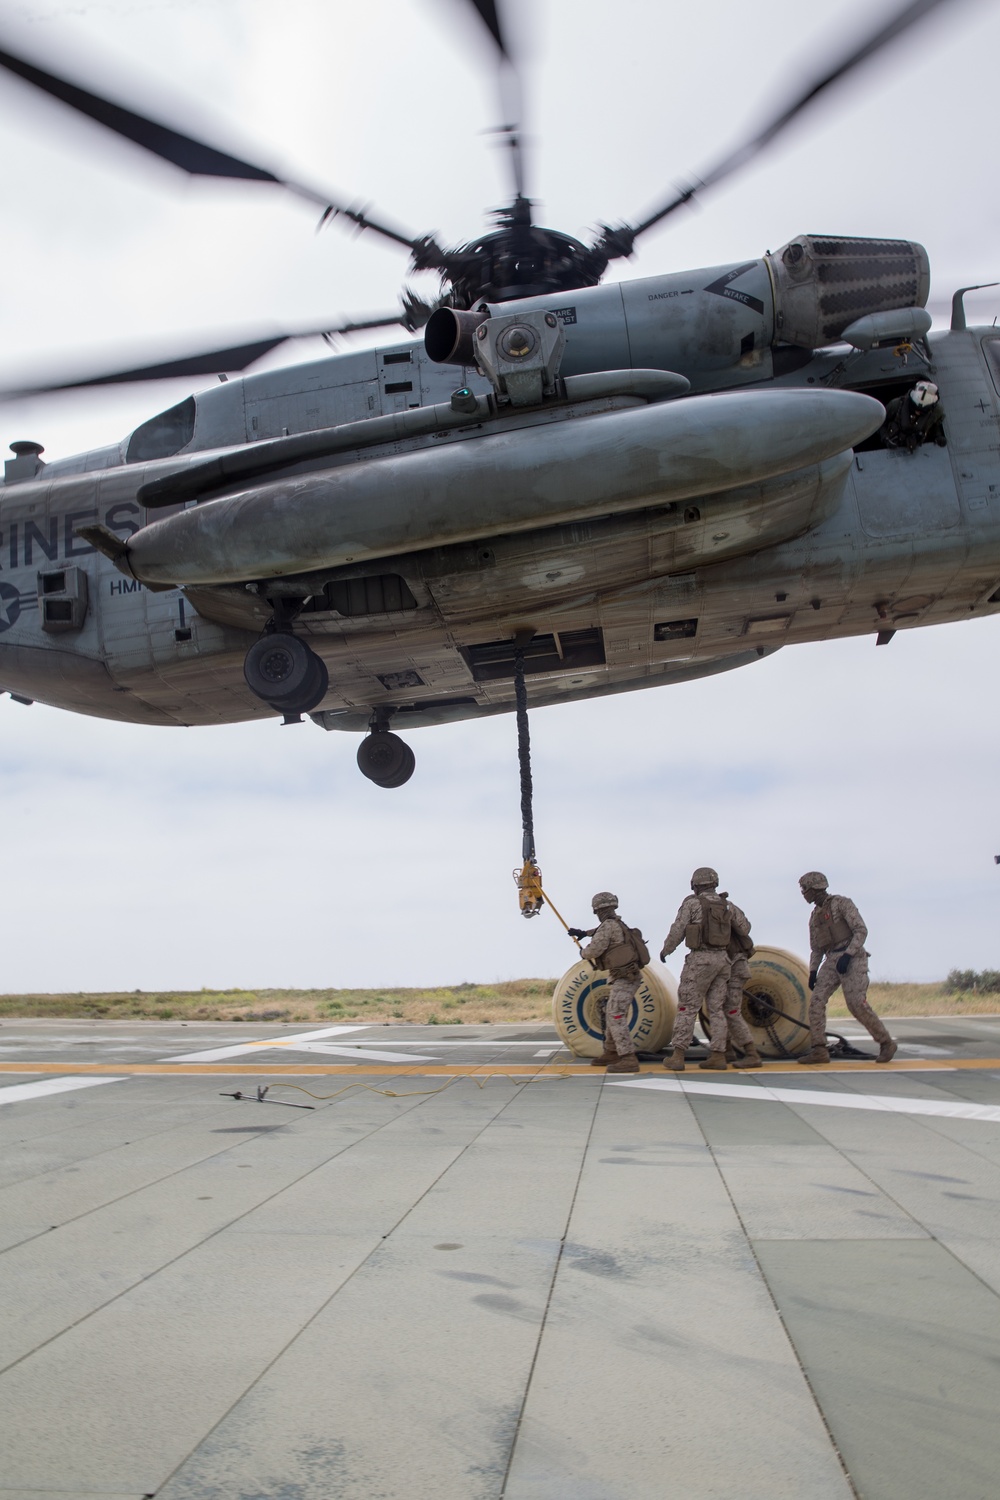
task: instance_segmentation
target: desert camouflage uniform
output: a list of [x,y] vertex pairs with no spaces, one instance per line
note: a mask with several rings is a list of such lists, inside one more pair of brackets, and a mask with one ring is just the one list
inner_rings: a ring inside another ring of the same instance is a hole
[[[863,945],[867,936],[867,929],[854,902],[842,896],[829,893],[824,902],[813,908],[809,919],[810,941],[810,970],[817,972],[816,984],[810,996],[809,1016],[813,1047],[826,1047],[826,1009],[830,998],[838,987],[842,987],[845,1001],[851,1014],[862,1024],[879,1044],[891,1040],[889,1033],[867,1001],[869,979],[868,954]],[[824,952],[823,941],[828,922],[840,917],[851,931],[850,940]],[[845,975],[837,972],[837,960],[846,952],[852,959]]]
[[[710,1025],[711,1051],[724,1053],[726,1049],[727,1027],[726,1003],[730,969],[730,959],[726,948],[705,948],[687,953],[679,982],[678,1011],[671,1042],[672,1047],[686,1049],[691,1045],[695,1022],[703,1005],[707,1006]],[[691,895],[683,901],[663,946],[665,952],[672,953],[684,939],[686,926],[702,923],[702,906],[699,896]]]
[[[619,1056],[634,1054],[636,1049],[628,1026],[631,1005],[641,981],[640,966],[634,962],[624,966],[617,966],[609,970],[610,982],[597,1002],[597,1007],[602,1033],[613,1042]],[[582,951],[584,957],[597,968],[601,967],[600,960],[609,949],[627,941],[628,937],[618,917],[604,919],[590,934],[591,940]]]
[[[728,950],[731,960],[731,966],[725,1007],[729,1040],[742,1051],[746,1050],[746,1045],[753,1042],[753,1036],[741,1013],[745,985],[751,976],[748,958],[740,946],[733,941]],[[743,911],[733,903],[729,902],[731,919],[734,930],[742,936],[749,936],[750,924]]]

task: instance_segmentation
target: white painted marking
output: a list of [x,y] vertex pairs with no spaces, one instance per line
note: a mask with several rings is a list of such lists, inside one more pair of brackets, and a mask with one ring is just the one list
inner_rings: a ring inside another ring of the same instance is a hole
[[558,1045],[545,1047],[535,1052],[533,1056],[537,1058],[545,1058],[550,1057],[555,1053],[564,1050],[561,1043]]
[[900,1052],[911,1053],[918,1056],[939,1057],[952,1057],[956,1055],[953,1048],[944,1048],[933,1046],[900,1042],[898,1046]]
[[341,1024],[313,1031],[253,1041],[159,1059],[166,1062],[188,1062],[215,1061],[247,1054],[263,1049],[295,1047],[295,1044],[352,1032],[366,1028],[364,1023],[354,1024]]
[[41,1080],[31,1083],[0,1087],[0,1105],[8,1104],[34,1098],[67,1092],[113,1082],[126,1080],[120,1077],[61,1077]]
[[[908,1062],[904,1060],[898,1060],[893,1063],[892,1074],[900,1071],[939,1072],[955,1072],[959,1069],[951,1062],[940,1063],[914,1059]],[[874,1072],[871,1060],[860,1062],[853,1066],[838,1061],[835,1075],[840,1076],[846,1074],[862,1074],[872,1078]],[[780,1072],[797,1073],[797,1068],[790,1066],[783,1066]],[[772,1068],[768,1072],[775,1072],[780,1070]]]
[[369,1050],[359,1047],[333,1045],[321,1042],[306,1042],[289,1049],[302,1052],[317,1053],[339,1057],[349,1061],[370,1060],[407,1063],[434,1062],[434,1057],[416,1054]]
[[788,1104],[847,1108],[876,1111],[1000,1122],[1000,1105],[985,1105],[959,1101],[944,1101],[875,1095],[843,1094],[806,1089],[705,1083],[675,1079],[642,1078],[638,1080],[610,1080],[611,1085],[699,1095],[759,1100]]
[[[537,1047],[539,1042],[518,1040],[508,1041],[502,1039],[493,1041],[469,1039],[428,1039],[409,1041],[398,1038],[389,1038],[384,1045],[393,1046],[416,1047],[422,1046],[436,1049],[444,1047],[487,1047],[495,1049],[514,1047]],[[367,1044],[375,1046],[383,1045],[377,1038],[365,1038]],[[553,1051],[560,1050],[561,1045],[551,1047]]]

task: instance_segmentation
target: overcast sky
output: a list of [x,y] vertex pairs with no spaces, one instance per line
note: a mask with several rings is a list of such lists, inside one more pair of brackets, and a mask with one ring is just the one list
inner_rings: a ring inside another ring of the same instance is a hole
[[[453,982],[561,972],[574,953],[551,914],[523,922],[510,874],[521,849],[513,719],[412,732],[418,772],[404,789],[382,792],[355,770],[356,737],[273,723],[185,731],[112,725],[0,699],[4,991]],[[900,633],[886,650],[867,639],[791,649],[727,677],[534,713],[538,849],[549,891],[568,917],[583,924],[592,890],[609,887],[658,946],[696,863],[715,863],[762,941],[804,950],[806,913],[795,880],[816,865],[862,906],[878,977],[934,979],[951,967],[1000,967],[997,660],[1000,620]],[[250,158],[370,204],[410,229],[468,239],[506,194],[501,161],[485,132],[498,116],[471,37],[449,0],[393,0],[379,7],[316,0],[8,0],[0,12],[0,36]],[[275,190],[189,181],[6,79],[0,79],[5,265],[0,301],[4,377],[28,361],[95,360],[126,343],[139,350],[274,324],[298,327],[393,306],[405,259],[371,237],[315,231],[315,213]],[[643,214],[687,172],[701,168],[891,5],[835,0],[817,8],[776,0],[763,12],[729,0],[698,7],[669,0],[542,0],[525,11],[531,192],[545,221],[571,232]],[[644,275],[747,258],[805,231],[917,238],[931,252],[933,305],[946,305],[956,285],[999,278],[1000,206],[993,183],[1000,6],[958,0],[810,115],[791,141],[648,240],[621,276]],[[41,440],[51,458],[113,440],[193,387],[176,384],[7,406],[0,434]],[[310,358],[324,346],[303,341],[271,363]],[[1000,301],[988,291],[969,308],[991,323]]]

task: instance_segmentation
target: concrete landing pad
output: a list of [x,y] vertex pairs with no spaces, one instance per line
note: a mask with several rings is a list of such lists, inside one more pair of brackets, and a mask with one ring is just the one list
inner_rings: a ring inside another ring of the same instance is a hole
[[573,1062],[550,1027],[255,1027],[220,1024],[5,1022],[0,1036],[0,1500],[342,1500],[851,1500],[987,1500],[1000,1470],[1000,1017],[893,1022],[902,1047],[894,1065],[669,1076],[656,1066],[617,1079]]

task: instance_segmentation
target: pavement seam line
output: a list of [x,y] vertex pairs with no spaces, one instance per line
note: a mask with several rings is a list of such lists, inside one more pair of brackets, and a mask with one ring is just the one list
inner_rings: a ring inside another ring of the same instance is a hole
[[864,1500],[860,1492],[855,1485],[844,1458],[779,1307],[757,1254],[755,1245],[737,1205],[715,1152],[691,1103],[691,1096],[681,1095],[686,1101],[691,1114],[708,1151],[725,1193],[729,1201],[757,1270],[758,1275],[775,1312],[789,1349],[794,1359],[852,1496],[857,1500]]
[[[9,1144],[14,1144],[43,1142],[70,1132],[74,1132],[80,1128],[76,1122],[62,1124],[53,1130],[43,1131],[27,1136],[23,1136],[11,1141]],[[105,1114],[102,1110],[94,1122],[99,1124],[103,1118],[117,1118],[123,1111],[131,1115],[141,1113],[143,1107],[140,1102],[133,1107],[129,1106],[126,1094],[117,1108],[108,1108]],[[53,1111],[58,1107],[53,1104]],[[30,1178],[17,1180],[33,1180]],[[35,1110],[34,1114],[41,1113]],[[97,1104],[96,1097],[93,1102]],[[59,1096],[53,1096],[54,1100]],[[107,1071],[111,1073],[110,1067]],[[112,1147],[107,1149],[116,1149]],[[94,1153],[98,1155],[103,1153]]]
[[[982,1275],[971,1266],[949,1245],[901,1204],[890,1191],[880,1185],[865,1168],[853,1159],[853,1152],[848,1148],[836,1146],[832,1141],[828,1141],[829,1145],[862,1175],[873,1187],[921,1230],[926,1238],[940,1247],[943,1251],[972,1276],[994,1297],[1000,1297],[997,1288],[986,1281]],[[923,1128],[923,1122],[919,1117],[907,1116]],[[953,1142],[947,1137],[940,1137],[947,1140],[962,1149],[961,1143]],[[997,1163],[982,1157],[990,1165],[996,1167]],[[909,1239],[908,1243],[920,1242]]]
[[[67,1219],[57,1226],[52,1226],[0,1250],[0,1256],[38,1239],[47,1237],[53,1228],[61,1229],[122,1202],[150,1188],[158,1186],[185,1172],[240,1148],[243,1144],[248,1144],[251,1138],[255,1139],[262,1134],[272,1134],[276,1129],[282,1130],[291,1125],[292,1121],[288,1121],[287,1125],[273,1126],[263,1126],[252,1135],[248,1132],[242,1140],[233,1142],[184,1165],[176,1168],[101,1203]],[[107,1154],[102,1152],[84,1160],[96,1160],[98,1155]],[[2,1196],[0,1196],[0,1207],[2,1207]],[[37,1179],[25,1179],[32,1182]],[[4,1373],[0,1367],[0,1374]]]
[[[134,1188],[91,1209],[86,1210],[66,1220],[59,1227],[73,1223],[93,1212],[97,1212],[118,1202],[147,1187],[155,1186],[182,1171],[200,1164],[239,1146],[241,1142],[234,1142],[230,1145],[197,1160],[152,1179],[141,1187]],[[67,1170],[66,1166],[49,1168],[29,1176],[15,1179],[0,1186],[0,1211],[3,1207],[3,1195],[7,1192],[27,1184],[36,1183],[51,1173]],[[97,1162],[103,1156],[134,1143],[120,1141],[115,1145],[109,1146],[84,1157],[77,1158],[67,1165],[77,1166],[83,1163]],[[150,1142],[173,1131],[183,1129],[185,1125],[176,1123],[153,1131],[141,1138],[142,1142]],[[38,1238],[43,1237],[52,1230],[45,1230],[36,1235],[29,1235],[25,1239],[0,1249],[0,1255]],[[273,1133],[275,1127],[262,1127],[261,1133]]]
[[[177,1476],[198,1450],[203,1446],[294,1344],[313,1324],[414,1210],[466,1153],[520,1095],[525,1084],[503,1103],[500,1107],[465,1144],[389,1229],[343,1279],[324,1301],[260,1370],[220,1417],[202,1436],[197,1443],[157,1486],[155,1493],[159,1493]],[[423,1105],[428,1105],[434,1096],[421,1097],[420,1103],[399,1112],[395,1119],[416,1111]]]
[[[121,1298],[177,1263],[238,1223],[244,1218],[292,1187],[305,1180],[314,1172],[320,1170],[341,1155],[378,1133],[399,1118],[410,1112],[415,1106],[398,1111],[391,1121],[386,1121],[358,1139],[348,1143],[339,1151],[335,1151],[321,1163],[289,1181],[249,1209],[235,1217],[206,1236],[160,1265],[146,1275],[142,1276],[99,1305],[68,1324],[58,1332],[43,1340],[36,1347],[0,1368],[0,1379],[27,1359],[32,1357],[57,1339],[62,1337],[108,1307],[112,1305]],[[244,1142],[240,1142],[224,1149],[229,1150],[236,1149]],[[30,1239],[21,1243],[31,1243]],[[88,1212],[99,1212],[95,1209]],[[122,1197],[132,1196],[127,1194]],[[174,1173],[168,1176],[178,1175]]]
[[567,1239],[592,1138],[605,1081],[602,1077],[598,1082],[602,1085],[597,1090],[589,1128],[581,1153],[580,1163],[559,1246],[541,1319],[519,1411],[498,1498],[504,1500],[537,1363]]
[[[48,1167],[21,1177],[17,1177],[0,1185],[0,1208],[2,1208],[2,1195],[12,1189],[30,1183],[35,1183],[52,1173],[62,1170],[66,1170],[66,1166],[84,1162],[98,1161],[102,1156],[121,1149],[126,1145],[131,1145],[135,1143],[120,1141],[92,1152],[88,1155],[73,1159],[65,1165]],[[175,1123],[151,1131],[140,1139],[144,1142],[151,1141],[173,1130],[182,1129],[184,1124]],[[35,1137],[31,1139],[44,1139],[46,1137]]]

